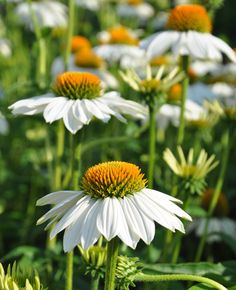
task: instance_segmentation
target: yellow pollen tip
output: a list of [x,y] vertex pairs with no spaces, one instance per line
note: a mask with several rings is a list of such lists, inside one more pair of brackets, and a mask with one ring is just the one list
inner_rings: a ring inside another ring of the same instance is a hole
[[85,73],[79,72],[66,72],[59,75],[58,75],[52,88],[52,89],[56,95],[61,96],[67,97],[71,99],[83,99],[85,98],[90,99],[95,98],[99,96],[101,91],[101,82],[99,78],[95,75],[90,73],[84,72]]
[[125,162],[119,161],[113,161],[101,163],[90,168],[86,171],[83,177],[81,185],[84,191],[89,195],[96,198],[117,197],[121,198],[128,195],[133,194],[143,189],[147,182],[139,167],[133,164]]
[[212,26],[210,18],[207,13],[206,9],[203,6],[195,4],[189,4],[187,5],[179,5],[174,8],[170,13],[167,23],[167,28],[172,30],[183,31],[187,31],[192,30],[200,32],[211,32],[212,28]]
[[95,68],[99,68],[105,66],[105,63],[103,59],[97,55],[89,48],[83,48],[75,54],[75,65],[79,66],[80,67]]
[[74,53],[79,50],[85,48],[90,49],[88,48],[92,48],[91,47],[90,41],[86,38],[82,36],[75,36],[72,38],[71,45],[71,49],[72,53]]
[[116,27],[109,30],[110,38],[109,43],[114,44],[123,44],[134,45],[138,45],[139,41],[138,39],[133,36],[127,28],[123,26],[118,26],[120,27]]

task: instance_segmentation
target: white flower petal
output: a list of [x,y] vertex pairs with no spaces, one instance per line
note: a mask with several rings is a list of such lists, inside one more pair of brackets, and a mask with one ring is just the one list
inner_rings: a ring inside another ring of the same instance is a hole
[[73,134],[74,134],[80,129],[83,127],[83,123],[75,117],[74,113],[72,112],[74,111],[73,106],[77,106],[76,105],[73,100],[67,107],[68,108],[66,112],[65,112],[63,117],[64,123],[67,129]]
[[87,249],[95,243],[101,235],[97,227],[97,219],[101,205],[101,203],[102,201],[98,199],[95,202],[90,208],[85,217],[84,220],[82,227],[81,236],[81,244],[84,249]]
[[62,118],[64,114],[67,109],[68,104],[69,100],[67,98],[63,97],[55,97],[47,106],[44,111],[43,116],[47,123],[51,123]]
[[82,123],[87,125],[91,121],[93,114],[88,111],[84,102],[84,100],[76,100],[74,105],[73,108],[73,112],[76,118]]
[[132,196],[130,197],[124,197],[121,201],[122,207],[124,211],[125,217],[129,225],[138,236],[147,244],[148,244],[153,240],[155,233],[155,227],[154,222],[141,212],[140,212],[138,207],[135,206]]
[[90,200],[91,198],[87,196],[83,196],[83,197],[79,199],[77,203],[69,209],[61,219],[54,227],[50,234],[50,238],[52,238],[56,236],[57,234],[76,221],[83,211],[91,205]]
[[45,196],[39,199],[36,204],[37,206],[41,206],[49,204],[56,204],[62,202],[65,198],[73,198],[77,196],[78,197],[84,192],[82,191],[68,191],[64,190],[66,191],[51,192],[53,193],[48,194]]
[[117,198],[108,198],[110,197],[106,198],[102,201],[100,211],[97,218],[97,227],[98,229],[101,233],[108,241],[115,237],[118,233],[120,229],[120,225],[119,220],[120,216],[119,215],[119,202]]

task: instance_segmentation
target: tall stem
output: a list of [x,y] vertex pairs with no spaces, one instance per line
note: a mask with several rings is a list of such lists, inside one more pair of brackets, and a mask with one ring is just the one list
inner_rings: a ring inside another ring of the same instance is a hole
[[29,8],[36,37],[38,46],[39,54],[37,66],[36,80],[39,87],[41,88],[45,88],[46,84],[46,55],[47,57],[46,50],[46,45],[45,40],[42,36],[40,26],[38,22],[38,20],[32,7],[32,5],[31,0],[27,0],[28,4],[29,4]]
[[182,82],[182,89],[181,106],[181,110],[180,114],[179,127],[177,140],[177,144],[180,145],[183,143],[184,138],[185,120],[184,116],[185,110],[185,106],[186,102],[187,92],[189,81],[188,73],[189,61],[189,56],[187,55],[183,55],[182,58],[182,71],[184,72],[185,76]]
[[74,27],[74,23],[75,9],[75,5],[74,0],[69,0],[69,18],[68,22],[67,37],[66,47],[65,51],[64,60],[64,70],[67,71],[68,69],[69,60],[71,49],[71,40],[73,35]]
[[66,266],[66,276],[65,289],[68,290],[72,290],[73,288],[73,251],[67,253]]
[[91,290],[98,290],[100,278],[98,277],[99,278],[94,278],[91,283]]
[[172,274],[158,275],[138,274],[137,274],[134,279],[135,281],[146,282],[152,282],[171,281],[194,281],[210,285],[215,288],[219,290],[227,290],[224,286],[217,282],[211,279],[204,277],[195,275],[181,274]]
[[207,215],[207,216],[202,237],[201,238],[197,251],[195,259],[195,263],[196,262],[200,261],[206,241],[207,237],[209,222],[217,204],[223,185],[227,167],[230,149],[230,142],[229,137],[230,139],[230,134],[229,129],[226,129],[226,130],[222,137],[222,150],[223,152],[219,175],[213,195]]
[[149,154],[148,173],[148,182],[149,188],[153,188],[154,173],[155,157],[156,130],[155,114],[155,110],[153,105],[149,105]]
[[104,290],[114,290],[115,288],[115,274],[117,261],[118,253],[118,242],[117,238],[113,238],[112,240],[108,242],[107,255],[106,271],[105,278],[105,285]]

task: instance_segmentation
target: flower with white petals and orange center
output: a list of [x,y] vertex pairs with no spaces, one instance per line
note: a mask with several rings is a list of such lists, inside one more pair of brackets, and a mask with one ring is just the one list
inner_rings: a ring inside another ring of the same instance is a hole
[[135,248],[139,240],[141,239],[148,244],[153,240],[155,233],[155,221],[166,228],[174,232],[177,230],[184,232],[184,227],[178,216],[191,221],[191,217],[179,207],[175,203],[180,201],[173,197],[152,189],[145,188],[146,181],[138,166],[130,163],[119,161],[112,161],[99,164],[92,167],[87,170],[82,180],[82,191],[60,191],[49,194],[37,201],[37,205],[54,204],[53,208],[38,220],[38,225],[50,219],[56,222],[49,236],[52,238],[60,232],[65,229],[63,241],[64,252],[70,251],[79,244],[85,249],[95,244],[100,237],[104,236],[108,241],[117,236],[128,246]]
[[47,123],[51,123],[62,118],[66,127],[73,135],[84,126],[89,124],[94,117],[104,122],[108,122],[113,115],[121,121],[125,122],[127,120],[120,114],[127,114],[137,118],[145,119],[147,112],[145,107],[135,102],[123,99],[116,91],[104,93],[102,92],[100,79],[94,74],[86,72],[66,72],[57,76],[57,77],[52,87],[53,93],[49,93],[31,98],[18,101],[9,107],[9,108],[13,110],[13,114],[19,114],[32,115],[43,112],[43,116]]
[[188,55],[195,59],[199,59],[221,61],[222,59],[222,54],[225,54],[231,61],[236,62],[236,54],[225,42],[211,34],[212,26],[211,21],[204,7],[200,5],[192,4],[187,4],[183,5],[177,5],[170,13],[167,23],[167,31],[154,34],[141,42],[141,48],[145,49],[148,58],[151,59],[164,53],[170,50],[175,56],[184,55]]
[[172,30],[183,31],[187,31],[191,30],[201,32],[211,32],[212,28],[211,20],[210,19],[207,13],[207,12],[203,6],[195,4],[187,5],[180,5],[174,8],[171,12],[168,19],[167,24],[167,28]]

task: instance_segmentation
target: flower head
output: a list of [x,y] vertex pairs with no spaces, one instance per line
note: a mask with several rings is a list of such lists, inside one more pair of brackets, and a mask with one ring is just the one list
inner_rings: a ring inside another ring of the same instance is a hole
[[191,193],[202,193],[206,185],[205,180],[206,175],[211,171],[218,165],[218,161],[214,161],[216,156],[212,155],[208,160],[208,155],[204,149],[202,149],[197,159],[194,155],[194,151],[193,148],[190,149],[187,158],[185,158],[182,148],[179,145],[177,148],[179,157],[178,161],[170,150],[169,148],[164,151],[163,157],[166,162],[175,174],[183,180],[183,184],[184,188],[190,190]]
[[167,22],[167,28],[172,30],[181,31],[189,31],[189,30],[201,32],[211,32],[212,26],[211,21],[208,15],[206,10],[203,6],[195,4],[188,4],[186,5],[179,5],[172,9]]
[[33,115],[42,112],[46,122],[51,123],[62,118],[67,129],[74,134],[85,125],[89,124],[91,120],[95,117],[107,123],[113,115],[121,121],[125,121],[121,114],[128,114],[137,118],[144,118],[146,115],[146,108],[139,104],[138,103],[121,98],[118,92],[112,91],[114,92],[103,93],[100,80],[96,75],[85,72],[66,72],[59,75],[56,79],[52,87],[53,93],[49,93],[28,99],[24,99],[17,102],[10,106],[9,108],[13,110],[13,114],[18,114]]
[[152,71],[150,66],[148,65],[146,69],[146,79],[141,79],[136,72],[132,69],[127,69],[126,73],[122,72],[120,72],[121,76],[125,82],[126,82],[135,90],[140,92],[147,100],[145,101],[149,102],[151,97],[151,99],[153,99],[157,96],[162,94],[166,94],[169,88],[174,84],[181,80],[183,76],[181,72],[180,74],[178,68],[174,68],[171,72],[167,73],[165,73],[165,67],[161,66],[158,70],[154,78],[152,75]]
[[172,10],[167,21],[167,25],[168,31],[157,33],[149,37],[141,42],[141,48],[145,49],[149,59],[161,55],[169,50],[171,50],[173,54],[177,56],[182,55],[189,55],[195,59],[207,59],[217,61],[222,61],[222,54],[225,54],[231,61],[236,62],[236,53],[223,41],[210,33],[212,28],[211,22],[204,7],[203,6],[192,4],[186,5],[178,5]]
[[79,243],[85,250],[96,243],[100,236],[104,236],[109,241],[117,235],[124,243],[134,249],[141,238],[145,243],[149,244],[154,237],[155,231],[154,221],[172,231],[178,230],[184,233],[184,228],[182,223],[176,216],[191,220],[191,217],[174,203],[180,201],[172,197],[157,191],[149,189],[145,187],[146,181],[139,169],[136,165],[125,162],[117,161],[112,161],[96,165],[88,169],[85,173],[81,183],[82,191],[62,191],[52,193],[38,200],[37,205],[53,204],[54,206],[49,212],[39,219],[38,225],[50,219],[53,221],[48,224],[57,222],[51,232],[50,237],[52,238],[60,232],[65,229],[63,244],[65,251],[70,251]]

